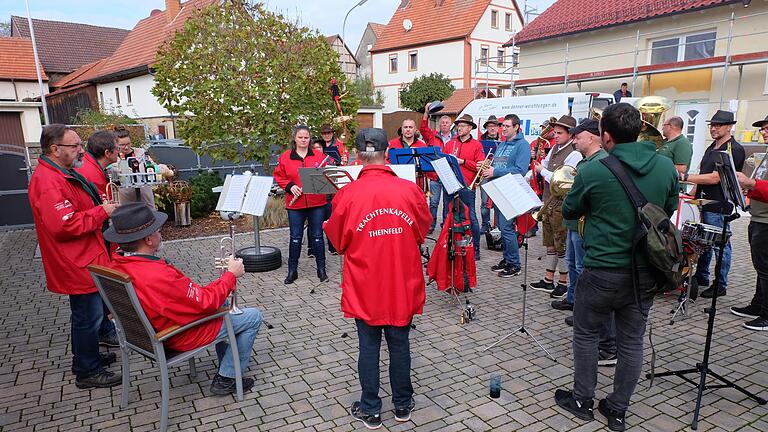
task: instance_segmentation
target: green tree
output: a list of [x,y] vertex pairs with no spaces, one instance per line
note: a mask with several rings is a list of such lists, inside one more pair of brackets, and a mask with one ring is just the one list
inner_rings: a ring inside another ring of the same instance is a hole
[[[250,5],[240,0],[216,3],[195,15],[163,46],[157,57],[154,94],[168,111],[179,116],[178,128],[180,136],[197,152],[206,153],[215,159],[256,159],[268,166],[273,144],[283,149],[288,146],[292,127],[298,124],[306,124],[318,131],[321,124],[333,121],[337,114],[329,89],[331,79],[336,78],[342,91],[346,86],[346,79],[338,64],[338,56],[320,33],[291,22],[279,14],[268,11],[262,4]],[[345,114],[355,114],[360,102],[348,95],[340,101]],[[347,125],[352,135],[357,125],[351,122]]]
[[11,35],[11,25],[10,21],[0,21],[0,36],[2,36],[7,37]]
[[348,90],[350,94],[354,96],[360,101],[360,105],[364,106],[383,105],[384,101],[384,97],[382,91],[378,89],[374,89],[372,79],[367,75],[363,76],[359,76],[349,85]]
[[428,103],[437,100],[443,101],[450,97],[455,89],[447,76],[439,73],[433,73],[428,75],[423,75],[415,79],[400,91],[401,106],[413,111],[423,111],[423,107]]

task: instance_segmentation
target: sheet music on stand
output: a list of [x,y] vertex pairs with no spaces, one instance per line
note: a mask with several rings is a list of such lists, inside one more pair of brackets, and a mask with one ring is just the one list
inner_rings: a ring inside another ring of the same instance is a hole
[[433,161],[432,166],[437,174],[447,194],[451,195],[461,189],[463,186],[458,180],[455,174],[451,168],[447,158],[443,157]]
[[480,186],[488,195],[501,212],[503,216],[509,220],[542,206],[542,202],[533,191],[527,181],[519,174],[508,174],[481,185]]
[[743,211],[747,211],[748,207],[736,174],[735,165],[731,153],[723,151],[718,151],[721,154],[722,168],[716,167],[720,175],[720,185],[726,200],[730,200],[734,205],[740,207]]
[[[416,176],[415,165],[411,164],[407,164],[405,165],[387,165],[398,177],[416,183]],[[361,165],[350,165],[348,166],[340,166],[335,168],[341,169],[349,173],[355,181],[364,167]]]
[[273,180],[272,177],[268,177],[247,175],[233,175],[229,174],[226,178],[216,206],[216,211],[235,212],[257,216],[263,216]]

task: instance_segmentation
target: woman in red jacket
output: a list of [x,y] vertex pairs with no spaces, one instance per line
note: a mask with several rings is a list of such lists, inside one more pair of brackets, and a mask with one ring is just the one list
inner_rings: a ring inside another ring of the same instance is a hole
[[310,131],[307,126],[301,125],[294,128],[291,148],[280,155],[277,166],[273,175],[278,185],[286,191],[286,208],[288,213],[290,236],[288,266],[288,274],[284,282],[291,285],[298,277],[298,265],[303,237],[304,224],[308,220],[308,234],[310,247],[314,252],[317,268],[317,276],[322,281],[328,280],[325,267],[325,256],[322,226],[325,215],[325,206],[327,201],[325,195],[315,194],[304,194],[299,176],[299,168],[312,168],[317,166],[323,161],[324,157],[323,153],[314,152],[310,147]]

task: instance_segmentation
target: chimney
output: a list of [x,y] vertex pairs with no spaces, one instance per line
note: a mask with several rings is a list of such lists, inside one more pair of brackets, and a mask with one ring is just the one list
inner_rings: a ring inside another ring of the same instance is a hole
[[181,0],[165,0],[166,12],[166,17],[168,23],[174,20],[178,14],[181,8]]

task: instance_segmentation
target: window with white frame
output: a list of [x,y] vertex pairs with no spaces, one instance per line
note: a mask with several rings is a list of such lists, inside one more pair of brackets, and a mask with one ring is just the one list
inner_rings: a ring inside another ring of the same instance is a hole
[[487,45],[481,45],[480,52],[480,64],[487,67],[488,63],[489,51],[489,46]]
[[133,103],[132,102],[131,88],[130,85],[126,86],[126,95],[127,103],[129,104]]
[[504,67],[505,63],[505,50],[502,48],[498,48],[497,51],[497,66],[502,67]]
[[512,31],[513,29],[513,14],[511,13],[505,13],[505,30],[508,31]]
[[115,88],[115,95],[116,105],[121,105],[120,98],[119,88]]
[[418,67],[418,58],[417,51],[410,51],[408,54],[408,70],[411,71],[416,71]]
[[651,42],[651,64],[659,64],[708,58],[714,57],[716,35],[716,31],[709,31],[700,33],[670,37],[655,40]]
[[498,11],[496,10],[491,10],[491,27],[495,29],[499,28],[498,27]]
[[389,57],[389,73],[397,73],[398,69],[398,56],[395,52],[395,54],[390,54]]

